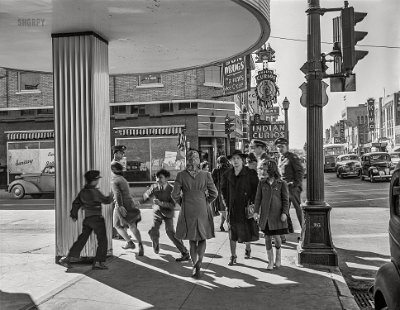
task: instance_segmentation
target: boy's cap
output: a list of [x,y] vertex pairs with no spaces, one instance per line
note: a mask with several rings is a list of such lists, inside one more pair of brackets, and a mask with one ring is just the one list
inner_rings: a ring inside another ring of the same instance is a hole
[[84,176],[85,178],[88,182],[101,178],[100,173],[100,171],[96,170],[90,170],[86,172]]
[[113,153],[120,152],[124,152],[126,150],[126,146],[122,145],[116,145],[112,147]]
[[288,145],[288,140],[284,138],[280,138],[276,139],[274,143],[275,145],[275,146],[280,144],[283,145]]

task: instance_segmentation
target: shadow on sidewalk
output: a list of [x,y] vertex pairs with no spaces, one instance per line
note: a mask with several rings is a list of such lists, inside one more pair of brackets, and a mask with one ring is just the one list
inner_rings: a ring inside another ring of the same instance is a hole
[[[89,271],[85,268],[72,268],[67,272],[78,273],[84,273],[87,277],[125,294],[150,305],[156,309],[238,309],[245,305],[245,309],[265,309],[265,301],[273,309],[313,309],[325,304],[332,306],[338,302],[337,293],[329,273],[324,273],[291,265],[282,267],[271,272],[265,269],[266,263],[263,259],[248,260],[238,259],[238,265],[232,266],[227,266],[228,261],[218,259],[203,263],[201,280],[196,280],[191,277],[192,266],[189,262],[177,263],[172,253],[163,253],[158,257],[128,257],[132,254],[127,253],[108,261],[109,270],[101,271]],[[282,294],[287,296],[290,292],[290,298],[281,298]],[[169,247],[162,244],[163,248]]]
[[37,307],[35,303],[32,299],[29,294],[21,293],[11,293],[0,290],[0,309],[5,310],[26,309],[30,309],[34,310],[38,308]]
[[362,290],[366,290],[373,285],[375,276],[379,267],[386,263],[390,261],[390,256],[386,255],[382,255],[377,253],[372,252],[351,250],[339,248],[336,248],[338,254],[339,260],[339,267],[347,283],[350,288],[356,288]]

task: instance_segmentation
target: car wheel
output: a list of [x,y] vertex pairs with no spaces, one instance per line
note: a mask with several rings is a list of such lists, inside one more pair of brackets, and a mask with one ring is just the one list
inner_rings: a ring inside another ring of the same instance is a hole
[[22,199],[24,197],[25,193],[24,187],[22,185],[18,184],[14,186],[13,187],[11,190],[12,195],[13,193],[14,198],[18,199]]
[[31,197],[34,199],[38,199],[42,197],[42,194],[31,194]]
[[372,183],[376,182],[375,181],[375,180],[372,175],[372,172],[370,172],[369,176],[371,184]]

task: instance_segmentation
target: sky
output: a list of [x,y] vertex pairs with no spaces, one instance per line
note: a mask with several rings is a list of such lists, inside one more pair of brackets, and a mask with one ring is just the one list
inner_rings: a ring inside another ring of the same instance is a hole
[[[398,17],[400,12],[400,0],[349,0],[349,6],[353,6],[356,12],[368,12],[364,20],[356,25],[356,30],[367,31],[368,35],[358,43],[357,50],[366,50],[370,53],[363,59],[358,62],[353,71],[356,75],[356,92],[331,93],[329,86],[327,92],[329,100],[323,111],[323,124],[324,130],[341,119],[341,112],[348,106],[356,106],[363,103],[371,97],[376,99],[400,91],[400,21]],[[308,6],[308,0],[271,0],[271,35],[267,42],[276,52],[276,62],[269,64],[269,69],[275,69],[278,76],[277,82],[280,92],[278,99],[280,105],[286,96],[290,102],[289,112],[289,135],[291,148],[298,148],[302,149],[306,140],[306,109],[300,105],[301,92],[299,86],[306,81],[300,68],[307,60],[307,45],[306,41],[307,29],[307,16],[305,12]],[[321,42],[332,42],[332,19],[340,14],[340,12],[329,12],[321,17]],[[320,6],[324,8],[344,7],[344,1],[328,0],[320,0]],[[332,49],[332,44],[321,44],[321,52],[329,53]],[[399,48],[363,47],[359,45],[397,46]],[[328,63],[328,73],[333,73],[332,65]],[[283,40],[276,37],[298,40],[302,41]],[[323,80],[329,85],[329,79]]]

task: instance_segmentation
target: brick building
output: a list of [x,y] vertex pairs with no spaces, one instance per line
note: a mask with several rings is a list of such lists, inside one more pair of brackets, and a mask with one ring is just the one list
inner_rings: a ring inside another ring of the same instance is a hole
[[[217,156],[226,153],[226,139],[224,123],[226,115],[237,118],[237,132],[231,142],[231,147],[242,147],[243,131],[242,127],[243,111],[240,102],[234,102],[234,96],[223,97],[221,66],[210,67],[191,69],[185,71],[147,74],[111,75],[109,81],[109,88],[111,115],[111,144],[123,144],[127,146],[127,177],[129,181],[148,182],[154,178],[154,172],[161,167],[169,167],[173,177],[182,167],[182,154],[177,149],[178,137],[186,136],[186,147],[199,149],[203,160],[208,160],[213,168]],[[38,172],[49,162],[54,161],[54,144],[53,91],[52,74],[44,72],[26,72],[0,67],[0,167],[8,166],[7,183],[14,179],[15,175],[24,172]]]

